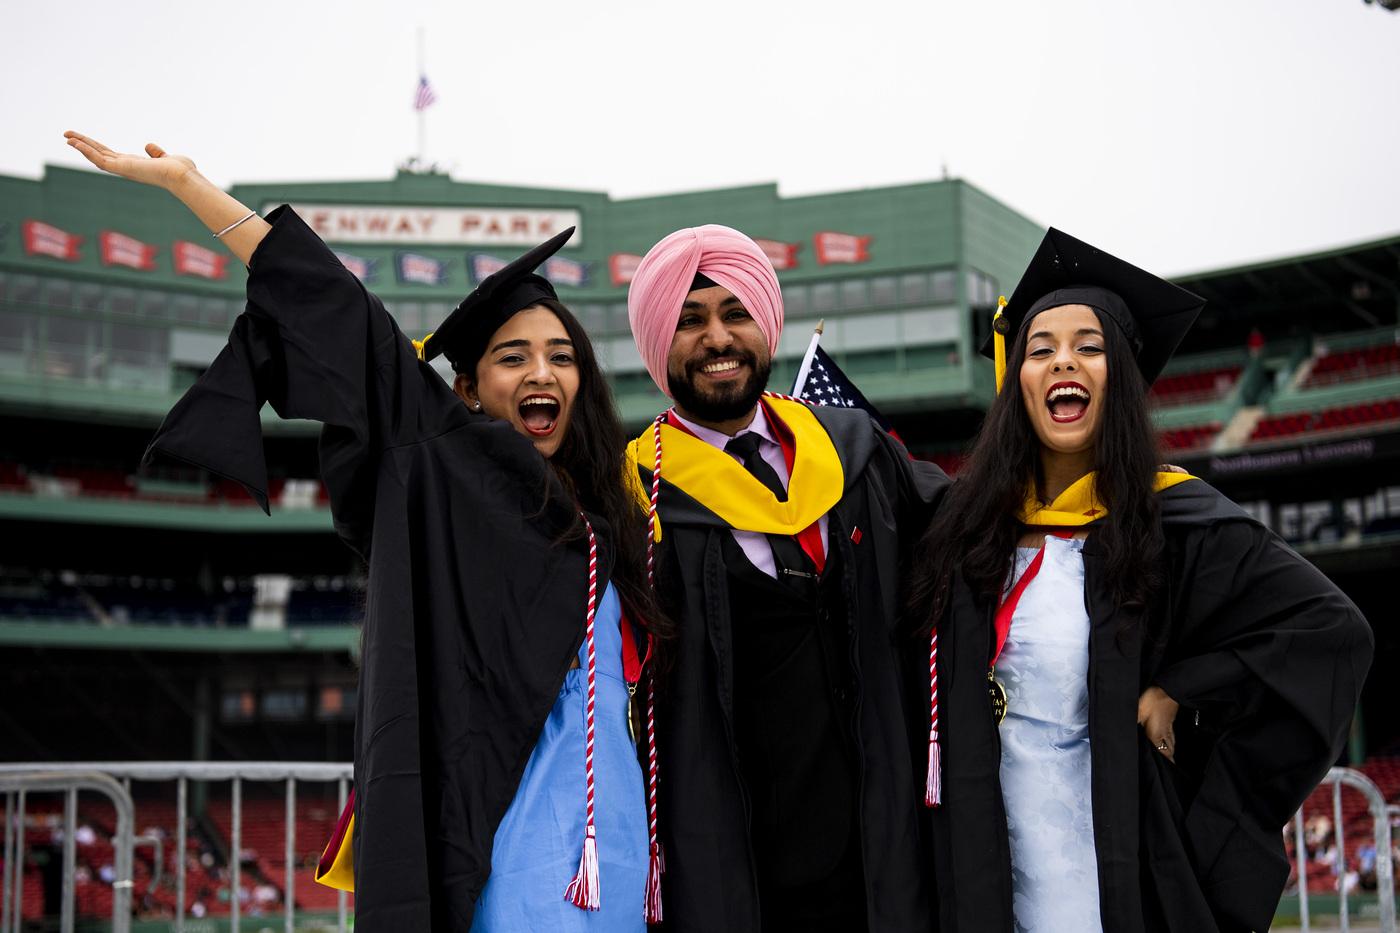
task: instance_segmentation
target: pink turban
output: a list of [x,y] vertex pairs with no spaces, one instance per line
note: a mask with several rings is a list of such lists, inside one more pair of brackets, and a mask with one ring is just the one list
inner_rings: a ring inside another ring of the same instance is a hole
[[675,231],[656,244],[641,261],[631,282],[628,295],[629,322],[639,353],[652,379],[668,398],[667,362],[683,303],[698,272],[732,292],[743,304],[767,338],[770,354],[776,352],[784,317],[781,292],[774,268],[764,251],[751,239],[733,228],[712,224]]

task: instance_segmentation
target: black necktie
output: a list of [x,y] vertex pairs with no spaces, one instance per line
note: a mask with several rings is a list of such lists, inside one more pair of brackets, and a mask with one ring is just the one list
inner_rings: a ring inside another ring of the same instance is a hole
[[726,452],[738,456],[746,469],[776,496],[779,502],[787,502],[787,492],[775,470],[762,456],[760,452],[761,437],[757,433],[749,432],[731,439],[725,446]]
[[[750,432],[731,439],[725,447],[726,452],[739,456],[745,468],[781,501],[787,501],[787,492],[773,467],[766,462],[759,451],[762,438],[756,433]],[[815,579],[815,566],[793,536],[773,533],[766,536],[772,550],[780,579],[796,582],[803,579]]]

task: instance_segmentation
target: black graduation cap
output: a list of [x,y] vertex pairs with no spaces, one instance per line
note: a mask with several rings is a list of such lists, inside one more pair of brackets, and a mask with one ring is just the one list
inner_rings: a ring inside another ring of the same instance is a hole
[[560,249],[572,236],[576,228],[571,227],[533,248],[483,280],[449,315],[435,331],[417,343],[421,360],[430,361],[440,354],[444,354],[458,372],[470,369],[480,358],[491,335],[515,313],[546,298],[557,300],[557,293],[548,280],[534,273],[535,269]]
[[1050,228],[994,325],[996,331],[981,347],[982,354],[993,359],[996,332],[1013,341],[1023,325],[1043,310],[1068,304],[1083,304],[1094,308],[1115,323],[1133,348],[1141,372],[1149,384],[1155,380],[1203,308],[1206,300],[1196,295],[1056,229]]

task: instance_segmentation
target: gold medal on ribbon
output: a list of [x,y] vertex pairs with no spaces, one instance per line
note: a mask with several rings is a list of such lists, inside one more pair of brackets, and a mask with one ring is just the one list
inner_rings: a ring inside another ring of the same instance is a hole
[[987,674],[988,690],[994,721],[999,726],[1004,719],[1007,711],[1007,697],[1004,687],[995,677],[994,669],[989,669]]

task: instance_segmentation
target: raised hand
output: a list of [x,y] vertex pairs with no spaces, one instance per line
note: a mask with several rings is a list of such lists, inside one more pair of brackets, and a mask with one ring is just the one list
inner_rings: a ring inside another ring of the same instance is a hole
[[125,178],[169,190],[196,169],[193,161],[185,156],[169,154],[156,143],[148,143],[144,148],[147,157],[117,152],[98,141],[71,130],[64,133],[68,145],[77,150],[94,165],[103,171]]

